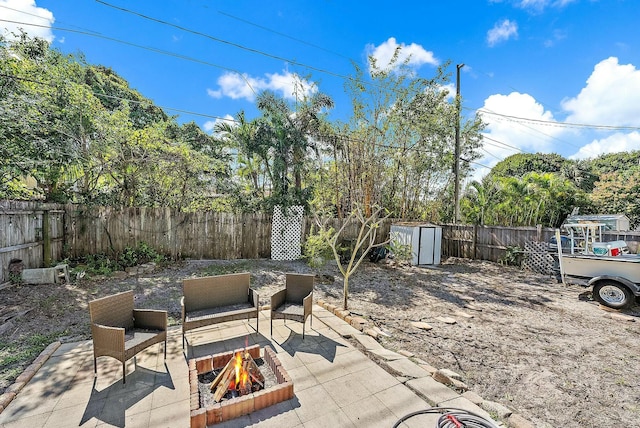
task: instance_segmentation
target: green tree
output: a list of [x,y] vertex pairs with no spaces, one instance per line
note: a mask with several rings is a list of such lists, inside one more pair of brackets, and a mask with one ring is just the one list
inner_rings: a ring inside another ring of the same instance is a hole
[[[409,59],[401,63],[399,48],[395,53],[388,67],[379,67],[374,57],[369,57],[368,70],[355,65],[355,73],[346,86],[352,102],[352,114],[349,122],[336,127],[335,136],[328,140],[335,155],[335,181],[341,190],[333,202],[339,212],[349,212],[358,204],[363,206],[367,215],[373,205],[384,205],[398,217],[429,218],[435,211],[431,208],[450,196],[448,190],[452,177],[454,143],[453,139],[457,115],[455,105],[448,101],[448,93],[442,89],[449,79],[445,72],[448,63],[438,69],[434,77],[429,79],[418,77],[408,64]],[[462,156],[469,161],[476,159],[482,125],[477,117],[462,124]],[[462,170],[463,176],[470,170],[466,162]]]
[[[391,213],[386,211],[381,207],[371,207],[371,214],[365,215],[364,208],[357,206],[349,215],[345,220],[336,233],[329,225],[332,217],[326,216],[316,216],[316,223],[319,228],[318,236],[326,242],[331,249],[338,267],[343,276],[343,309],[348,310],[349,281],[351,277],[359,267],[369,253],[371,249],[385,245],[390,242],[390,239],[383,242],[376,242],[381,224],[381,222],[390,217]],[[348,259],[344,265],[342,264],[340,246],[344,237],[344,230],[352,223],[358,224],[358,234],[355,239],[348,255]]]
[[554,227],[559,226],[574,207],[587,207],[588,203],[585,193],[576,187],[572,182],[557,174],[530,172],[520,177],[486,177],[481,184],[476,182],[471,185],[472,190],[468,190],[461,203],[462,212],[466,220],[478,224],[488,224],[510,226],[533,226],[539,224]]
[[492,169],[489,175],[497,177],[521,177],[530,172],[543,173],[559,173],[567,160],[560,155],[553,153],[549,154],[543,153],[537,153],[533,154],[527,153],[519,153],[510,156],[499,162]]
[[5,148],[7,157],[2,169],[2,176],[15,181],[21,178],[33,177],[45,200],[62,201],[69,199],[69,191],[82,169],[87,143],[103,114],[100,103],[82,83],[83,66],[73,57],[51,49],[46,41],[39,39],[30,39],[23,33],[17,39],[10,41],[4,40],[0,41],[0,61],[4,79],[12,81],[3,86],[0,96],[0,126],[3,130],[3,138],[8,142]]
[[627,215],[633,228],[640,226],[640,168],[635,167],[630,170],[623,170],[615,172],[607,172],[600,175],[599,181],[595,183],[594,189],[590,196],[590,199],[594,206],[596,212],[612,214],[621,213]]
[[265,163],[265,170],[270,171],[269,175],[273,193],[268,197],[272,205],[307,205],[312,189],[304,186],[304,179],[309,173],[307,158],[318,153],[314,137],[319,130],[324,119],[324,112],[333,106],[333,101],[327,95],[317,92],[307,97],[303,97],[294,107],[268,90],[258,95],[257,106],[261,115],[256,121],[256,130],[248,154],[258,153]]

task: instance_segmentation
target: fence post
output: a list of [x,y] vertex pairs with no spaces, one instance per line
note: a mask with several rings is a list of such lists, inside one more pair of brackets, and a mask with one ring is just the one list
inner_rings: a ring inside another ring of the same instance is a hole
[[51,237],[49,211],[47,210],[43,210],[42,221],[42,228],[43,250],[43,261],[44,267],[51,267]]
[[475,260],[477,256],[477,241],[478,225],[474,223],[473,228],[473,232],[472,251],[473,251],[472,255],[472,259]]
[[540,224],[536,225],[537,235],[537,240],[538,242],[542,242],[542,226],[543,225]]

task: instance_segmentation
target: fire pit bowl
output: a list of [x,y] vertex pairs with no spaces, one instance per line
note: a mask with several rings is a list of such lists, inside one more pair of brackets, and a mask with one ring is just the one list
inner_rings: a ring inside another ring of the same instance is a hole
[[[202,428],[232,419],[272,405],[293,398],[293,382],[281,364],[273,350],[268,345],[264,349],[261,368],[264,377],[275,378],[275,385],[270,386],[265,382],[263,389],[233,398],[225,398],[218,402],[213,402],[209,399],[204,400],[201,386],[203,375],[207,375],[224,370],[230,361],[235,359],[238,354],[243,355],[248,354],[255,360],[259,360],[261,356],[259,344],[250,347],[189,360],[190,406],[190,428]],[[264,373],[267,369],[272,373]]]

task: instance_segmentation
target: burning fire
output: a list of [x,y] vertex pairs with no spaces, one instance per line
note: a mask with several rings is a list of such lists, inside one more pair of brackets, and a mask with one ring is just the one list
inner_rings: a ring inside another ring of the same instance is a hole
[[247,369],[248,367],[246,358],[250,358],[249,356],[243,357],[242,353],[238,352],[235,356],[235,362],[234,366],[235,376],[235,382],[231,382],[228,389],[232,391],[236,390],[242,395],[246,394],[251,392],[252,384],[249,379],[250,375]]
[[234,397],[250,394],[254,390],[264,388],[264,379],[251,355],[247,352],[238,352],[228,363],[215,379],[210,386],[212,392],[215,388],[214,400],[219,402],[222,397],[228,392]]
[[235,384],[233,385],[240,385],[240,382],[241,374],[243,371],[243,359],[240,353],[237,353],[235,359]]

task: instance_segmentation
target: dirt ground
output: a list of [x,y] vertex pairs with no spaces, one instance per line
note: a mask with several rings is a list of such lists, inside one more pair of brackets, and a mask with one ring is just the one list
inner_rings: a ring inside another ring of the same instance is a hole
[[[583,287],[558,284],[554,278],[488,262],[450,259],[439,266],[430,268],[364,263],[350,280],[349,310],[370,320],[390,336],[379,339],[389,349],[410,351],[436,368],[446,368],[459,372],[470,389],[486,399],[502,403],[542,427],[578,427],[637,426],[640,419],[640,339],[640,309],[637,305],[623,313],[630,319],[615,318],[620,314],[605,310],[585,295]],[[239,261],[187,261],[139,277],[83,279],[64,285],[23,285],[0,290],[0,394],[31,360],[29,350],[38,349],[56,338],[65,341],[82,340],[90,338],[87,301],[119,291],[135,289],[137,306],[169,310],[171,324],[177,324],[180,314],[181,280],[186,277],[245,271],[252,272],[252,286],[258,290],[262,304],[268,304],[271,294],[282,287],[285,272],[319,273],[325,279],[316,283],[315,298],[342,305],[342,278],[333,264],[315,270],[300,261],[243,260]],[[424,321],[434,328],[427,331],[412,327],[411,321]],[[456,324],[443,323],[438,317],[454,317]]]

